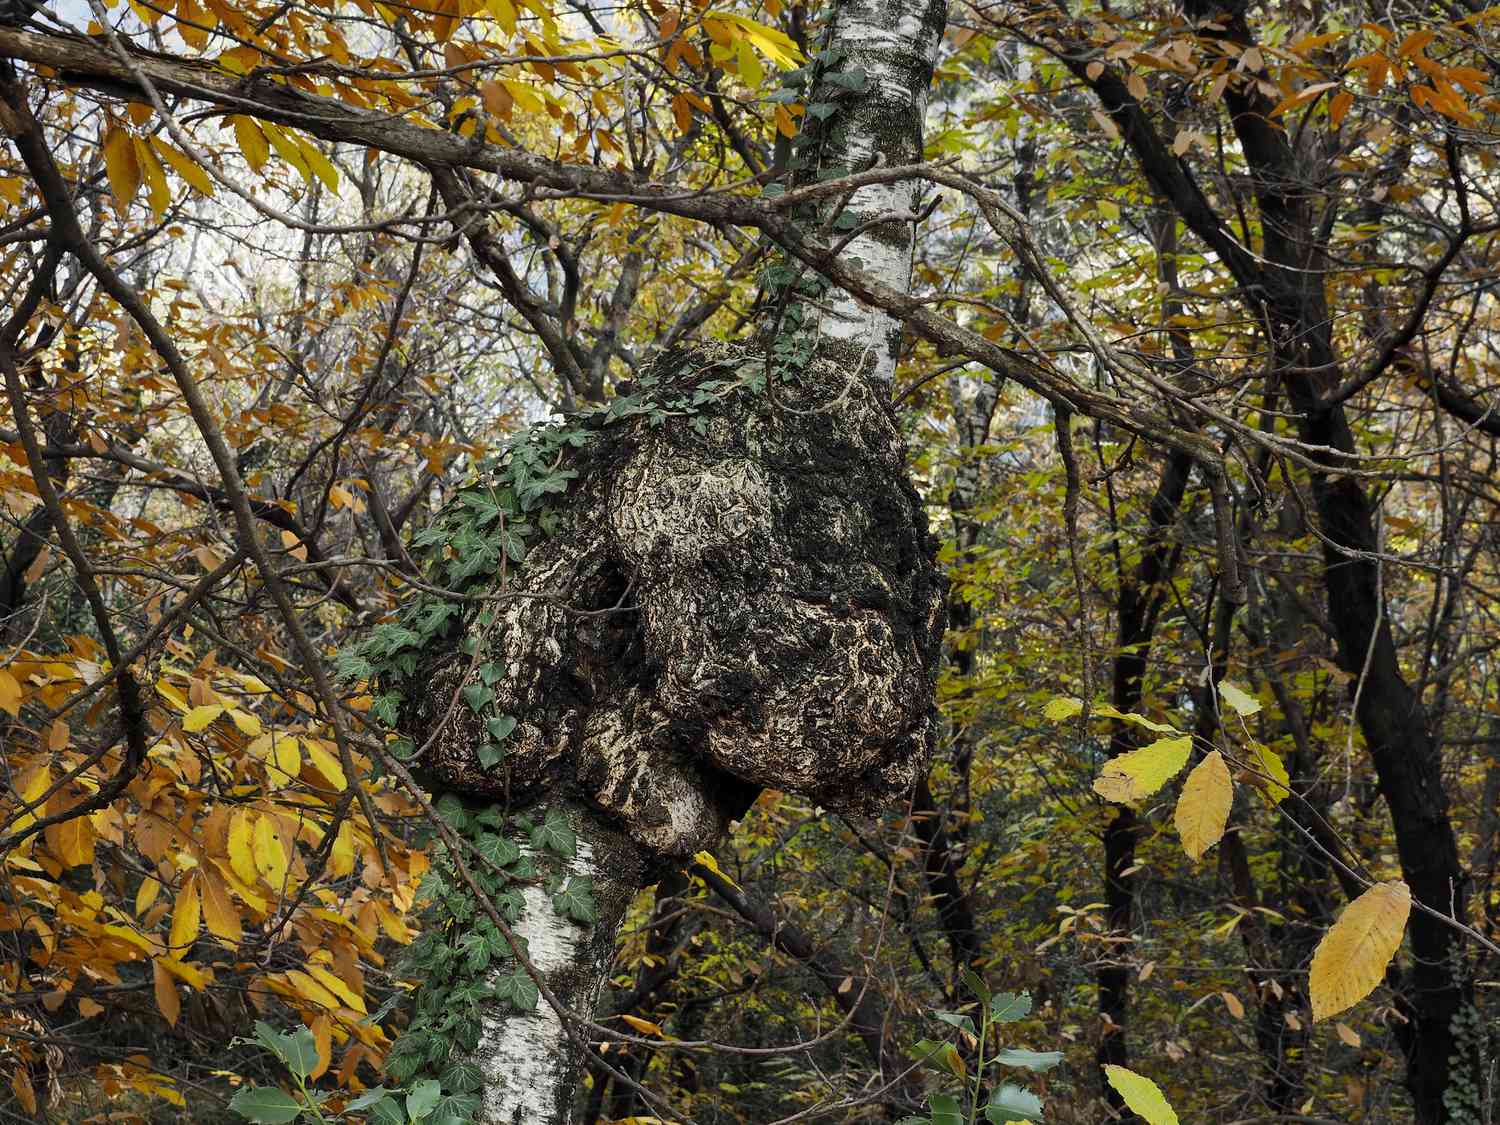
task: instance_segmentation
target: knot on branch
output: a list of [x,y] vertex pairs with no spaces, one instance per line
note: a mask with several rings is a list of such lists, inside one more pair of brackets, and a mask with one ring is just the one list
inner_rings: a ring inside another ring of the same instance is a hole
[[599,415],[548,470],[569,480],[565,492],[549,500],[551,533],[536,539],[507,581],[490,627],[475,614],[420,666],[421,691],[407,693],[402,726],[424,750],[424,771],[443,788],[524,804],[562,786],[619,822],[639,844],[661,857],[682,858],[711,843],[764,787],[792,791],[837,810],[866,810],[909,789],[929,755],[934,735],[933,689],[943,622],[943,588],[920,500],[907,479],[902,443],[888,406],[866,384],[830,362],[815,360],[792,381],[768,387],[761,353],[721,346],[670,355],[642,380],[642,388]]

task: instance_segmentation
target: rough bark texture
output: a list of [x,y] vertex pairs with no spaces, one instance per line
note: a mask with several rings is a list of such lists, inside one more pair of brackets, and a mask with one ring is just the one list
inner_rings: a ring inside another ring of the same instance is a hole
[[[537,546],[505,591],[512,596],[477,661],[458,651],[438,656],[408,727],[423,742],[435,734],[424,765],[442,787],[521,803],[553,787],[577,795],[659,858],[680,860],[711,843],[763,785],[794,791],[837,810],[866,811],[910,789],[929,755],[934,729],[932,690],[941,631],[942,587],[919,499],[905,476],[902,444],[889,409],[864,381],[831,363],[815,361],[799,381],[757,392],[762,361],[744,350],[723,346],[669,357],[658,366],[657,401],[709,397],[695,413],[651,414],[606,426],[577,454],[557,533]],[[496,711],[519,718],[500,764],[484,769],[474,752],[486,739],[482,714],[450,702],[483,662],[506,670],[493,685]]]
[[[797,379],[767,388],[760,354],[724,345],[667,356],[655,366],[633,416],[592,422],[590,438],[564,461],[576,475],[556,507],[557,523],[510,578],[495,626],[483,632],[478,653],[433,652],[421,674],[427,685],[401,724],[426,750],[422,766],[435,786],[522,807],[544,803],[566,807],[578,833],[582,870],[618,899],[589,934],[554,916],[544,894],[530,892],[522,931],[569,1005],[590,1013],[629,892],[715,841],[764,786],[792,790],[839,811],[869,811],[909,791],[926,766],[936,733],[933,695],[943,622],[944,589],[920,500],[906,477],[903,445],[890,407],[867,379],[833,362],[815,359]],[[488,1024],[482,1059],[493,1088],[516,1091],[527,1101],[487,1101],[485,1122],[565,1122],[579,1062],[553,1012],[523,1018],[507,1012]],[[492,668],[493,712],[517,718],[502,760],[487,769],[478,758],[492,711],[454,702]],[[556,1066],[538,1059],[561,1051]]]

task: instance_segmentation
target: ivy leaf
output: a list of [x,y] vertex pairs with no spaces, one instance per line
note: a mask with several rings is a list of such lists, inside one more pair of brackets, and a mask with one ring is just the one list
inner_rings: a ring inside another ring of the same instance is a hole
[[1180,1125],[1179,1119],[1156,1084],[1150,1079],[1119,1065],[1107,1064],[1103,1067],[1109,1085],[1118,1092],[1128,1108],[1140,1116],[1150,1125]]
[[463,688],[461,694],[465,702],[474,713],[479,713],[487,703],[494,699],[493,689],[483,683],[470,683]]
[[502,998],[508,998],[514,1007],[521,1012],[536,1011],[540,995],[537,985],[524,968],[518,967],[503,983],[507,994]]
[[550,851],[565,859],[573,858],[576,853],[576,836],[563,813],[555,808],[549,808],[546,813],[544,820],[531,831],[531,843],[533,848],[539,851]]
[[1174,813],[1174,821],[1185,851],[1195,862],[1223,836],[1233,801],[1233,780],[1220,752],[1216,750],[1209,753],[1191,772],[1185,782]]
[[455,1094],[467,1094],[479,1090],[484,1083],[483,1073],[477,1064],[470,1060],[465,1059],[453,1062],[441,1075],[441,1084],[444,1089]]
[[406,1111],[411,1121],[419,1121],[428,1116],[437,1105],[442,1096],[442,1089],[438,1080],[428,1079],[417,1084],[411,1093],[407,1095],[405,1105]]
[[586,876],[572,876],[560,892],[553,896],[552,903],[556,913],[584,925],[593,925],[598,919],[597,906],[592,895],[592,879]]
[[368,1125],[408,1125],[406,1112],[401,1103],[396,1097],[386,1096],[372,1105],[367,1116]]
[[230,1099],[229,1108],[256,1125],[284,1125],[295,1120],[303,1110],[302,1104],[285,1091],[275,1087],[248,1087],[239,1091]]
[[1319,943],[1310,966],[1309,989],[1314,1022],[1345,1011],[1368,995],[1382,981],[1387,967],[1400,944],[1411,907],[1410,891],[1403,881],[1390,881],[1377,884],[1352,901]]

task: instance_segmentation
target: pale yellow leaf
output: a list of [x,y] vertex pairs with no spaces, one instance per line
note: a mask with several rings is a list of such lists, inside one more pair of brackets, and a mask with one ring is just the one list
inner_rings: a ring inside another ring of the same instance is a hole
[[1239,716],[1244,717],[1256,714],[1261,711],[1262,706],[1259,700],[1234,684],[1226,680],[1219,683],[1219,693],[1224,703]]
[[159,138],[153,137],[150,142],[158,156],[182,179],[197,192],[211,198],[215,192],[214,184],[209,174],[189,157]]
[[1081,713],[1083,706],[1082,701],[1072,697],[1058,696],[1048,701],[1043,710],[1044,717],[1054,722],[1061,721],[1071,718]]
[[1361,1036],[1346,1024],[1341,1021],[1336,1023],[1336,1032],[1340,1040],[1352,1048],[1359,1048],[1362,1043]]
[[1118,1065],[1106,1064],[1103,1068],[1110,1086],[1118,1092],[1128,1108],[1141,1117],[1150,1125],[1179,1125],[1179,1119],[1157,1085],[1150,1079]]
[[1211,752],[1190,772],[1175,808],[1174,821],[1185,851],[1195,862],[1223,836],[1233,801],[1233,780],[1221,754],[1216,750]]
[[271,887],[279,890],[283,886],[287,873],[287,859],[278,825],[272,817],[262,816],[256,820],[253,831],[253,847],[255,866]]
[[1380,983],[1400,944],[1411,907],[1410,891],[1403,881],[1387,881],[1372,886],[1347,907],[1320,942],[1314,954],[1309,973],[1309,990],[1314,1021],[1322,1020],[1346,1010],[1367,996]]
[[1252,764],[1262,776],[1258,776],[1254,779],[1273,801],[1278,803],[1290,795],[1289,782],[1289,775],[1280,757],[1268,747],[1259,743],[1251,743],[1251,749],[1255,756]]
[[1232,993],[1228,991],[1222,991],[1220,995],[1227,1009],[1233,1018],[1237,1020],[1243,1019],[1245,1015],[1245,1010],[1241,1001]]
[[1173,738],[1161,738],[1143,748],[1120,755],[1108,762],[1092,787],[1100,796],[1114,803],[1131,803],[1155,793],[1186,765],[1192,746],[1192,736],[1180,736]]

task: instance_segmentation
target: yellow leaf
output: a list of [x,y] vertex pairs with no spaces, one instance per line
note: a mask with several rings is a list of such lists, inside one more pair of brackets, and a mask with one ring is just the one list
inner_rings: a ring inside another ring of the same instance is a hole
[[1374,885],[1349,905],[1319,943],[1310,966],[1309,989],[1314,1022],[1345,1011],[1368,995],[1383,979],[1387,966],[1398,949],[1411,907],[1410,891],[1403,881],[1389,881]]
[[732,886],[738,888],[737,884],[720,868],[714,856],[706,851],[699,851],[693,857],[694,861],[709,869]]
[[201,991],[212,981],[212,973],[170,957],[160,957],[157,961],[161,968],[176,978],[187,983],[195,989]]
[[311,1025],[317,1056],[316,1064],[309,1074],[309,1078],[316,1079],[326,1072],[331,1061],[331,1022],[326,1015],[317,1017]]
[[347,779],[337,759],[317,741],[309,739],[305,742],[304,746],[309,764],[333,789],[341,791],[347,787]]
[[155,877],[147,876],[142,881],[135,896],[134,910],[137,917],[141,916],[154,902],[158,896],[161,889],[161,884]]
[[269,144],[264,133],[257,122],[249,118],[241,116],[230,117],[237,144],[252,170],[258,171],[264,166],[270,155]]
[[233,946],[238,946],[242,938],[242,930],[240,917],[226,884],[211,871],[205,870],[202,883],[202,902],[204,922],[210,933]]
[[1252,763],[1264,777],[1257,776],[1255,779],[1258,785],[1266,791],[1273,801],[1278,803],[1290,795],[1289,782],[1289,775],[1279,755],[1263,744],[1252,742],[1251,747],[1256,757]]
[[0,669],[0,710],[4,710],[13,716],[19,716],[22,694],[19,683],[11,673],[4,669]]
[[162,965],[160,959],[154,959],[153,964],[153,979],[154,993],[158,1008],[168,1024],[174,1026],[180,1013],[181,1003],[176,988],[175,979]]
[[[22,775],[16,784],[16,792],[20,801],[28,806],[38,801],[51,785],[51,772],[48,765],[43,764],[32,768]],[[12,831],[20,831],[35,822],[39,815],[45,812],[45,805],[41,805],[31,811],[18,816],[10,827]]]
[[804,57],[794,41],[780,31],[763,25],[742,16],[723,12],[705,12],[705,17],[730,25],[746,36],[760,53],[783,68],[795,67],[803,61]]
[[198,878],[195,872],[185,879],[174,905],[168,945],[175,955],[180,958],[196,939],[200,930],[201,906],[198,888]]
[[751,49],[747,40],[741,38],[736,45],[736,58],[738,71],[743,82],[752,89],[759,87],[765,79],[764,71],[755,54]]
[[130,133],[122,127],[113,125],[106,132],[103,146],[107,177],[116,202],[117,211],[123,213],[139,191],[142,180],[142,174]]
[[[294,167],[310,187],[315,183],[316,178],[301,147],[294,138],[281,128],[268,122],[260,122],[261,131],[283,160]],[[283,538],[290,533],[284,531]]]
[[1107,763],[1093,787],[1100,796],[1115,803],[1130,803],[1155,793],[1186,765],[1192,746],[1192,736],[1159,739],[1145,747],[1118,756]]
[[290,970],[285,973],[285,978],[298,994],[319,1007],[329,1010],[337,1010],[343,1006],[334,994],[307,974],[297,970]]
[[329,191],[337,196],[339,185],[339,176],[337,170],[322,152],[313,144],[298,137],[288,134],[288,138],[296,143],[308,167],[322,182]]
[[346,1006],[363,1014],[367,1012],[366,1003],[343,980],[325,968],[315,965],[309,965],[306,972],[330,991]]
[[497,20],[507,35],[514,35],[516,28],[517,13],[512,4],[507,0],[485,0],[485,7]]
[[164,170],[153,149],[140,137],[132,135],[132,143],[135,150],[137,164],[141,168],[144,181],[148,189],[148,204],[156,218],[160,219],[171,202],[171,193],[167,183]]
[[1062,721],[1080,714],[1083,708],[1082,701],[1071,697],[1058,696],[1048,701],[1043,710],[1044,717],[1051,721]]
[[1118,203],[1111,200],[1102,199],[1097,202],[1097,209],[1099,213],[1104,219],[1112,221],[1118,221],[1121,216],[1121,211]]
[[254,855],[252,816],[248,812],[237,811],[231,817],[227,838],[227,851],[231,867],[235,874],[243,883],[253,886],[260,878]]
[[280,890],[283,886],[287,873],[287,860],[278,826],[272,817],[262,816],[256,820],[253,832],[253,846],[255,865],[271,887]]
[[252,742],[249,747],[250,751],[263,759],[268,765],[284,775],[282,779],[272,779],[282,782],[296,778],[300,772],[302,759],[297,738],[288,734],[263,734]]
[[633,1029],[644,1035],[663,1037],[665,1033],[659,1024],[628,1014],[622,1014],[620,1018]]
[[1237,1020],[1243,1019],[1245,1015],[1245,1010],[1241,1001],[1231,992],[1223,991],[1220,995],[1227,1009],[1233,1018]]
[[1244,717],[1252,715],[1261,711],[1262,707],[1258,699],[1227,680],[1219,683],[1219,693],[1224,703],[1239,716]]
[[214,197],[215,187],[213,181],[207,172],[189,157],[161,139],[153,137],[151,141],[152,146],[161,159],[182,179],[197,192],[208,197]]
[[1120,1095],[1129,1109],[1140,1116],[1150,1125],[1179,1125],[1179,1120],[1159,1088],[1152,1080],[1121,1066],[1107,1064],[1103,1067],[1108,1082]]
[[346,819],[339,827],[331,850],[330,859],[331,869],[336,877],[347,876],[353,872],[355,864],[355,854],[352,828]]
[[1197,860],[1223,836],[1233,801],[1233,782],[1222,755],[1216,750],[1209,753],[1192,771],[1185,782],[1175,810],[1174,821],[1185,851],[1192,860]]
[[229,709],[229,716],[239,730],[247,736],[254,737],[262,734],[262,725],[259,718],[252,713],[238,709]]
[[68,820],[48,826],[44,834],[48,849],[66,868],[91,864],[94,857],[95,833],[91,822],[87,816],[77,815]]
[[224,706],[217,704],[194,706],[183,718],[182,725],[184,730],[191,733],[202,731],[212,724],[225,710]]

